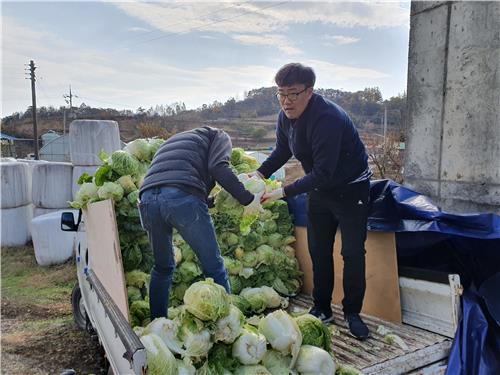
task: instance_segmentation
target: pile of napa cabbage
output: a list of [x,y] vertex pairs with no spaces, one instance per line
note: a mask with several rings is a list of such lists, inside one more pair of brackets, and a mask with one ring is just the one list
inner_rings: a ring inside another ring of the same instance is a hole
[[[262,315],[246,318],[239,308],[232,304],[231,298],[222,287],[216,284],[210,279],[193,283],[185,292],[183,304],[175,308],[170,308],[168,318],[158,318],[144,327],[136,327],[135,330],[146,348],[149,374],[222,374],[275,375],[302,374],[331,375],[335,374],[337,366],[330,350],[331,336],[328,342],[325,346],[325,332],[329,332],[320,320],[309,315],[293,317],[281,309]],[[308,323],[299,324],[300,319]]]

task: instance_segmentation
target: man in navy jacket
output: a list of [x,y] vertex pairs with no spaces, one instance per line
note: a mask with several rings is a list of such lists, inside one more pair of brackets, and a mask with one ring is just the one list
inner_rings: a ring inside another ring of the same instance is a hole
[[139,209],[143,227],[148,232],[155,262],[151,273],[150,290],[150,312],[152,320],[159,317],[167,317],[168,298],[175,265],[172,238],[174,227],[191,247],[199,259],[205,277],[210,277],[230,293],[229,280],[217,242],[214,226],[208,210],[210,203],[209,194],[217,182],[245,207],[246,214],[258,212],[260,208],[260,195],[250,193],[237,178],[230,166],[230,159],[232,148],[230,137],[222,130],[205,126],[177,134],[167,140],[159,149],[155,155],[140,190],[140,200]]
[[309,312],[326,322],[333,321],[331,307],[334,277],[333,270],[333,247],[336,231],[340,228],[342,240],[342,255],[344,260],[343,281],[344,294],[343,311],[352,334],[359,339],[366,339],[370,332],[359,316],[365,292],[365,251],[366,227],[371,173],[365,148],[352,121],[344,110],[336,104],[313,92],[315,74],[311,68],[298,63],[284,65],[277,73],[275,79],[278,89],[277,95],[281,108],[278,119],[276,148],[256,172],[262,177],[267,178],[287,162],[293,154],[300,162],[305,172],[305,176],[284,187],[265,194],[262,198],[263,204],[286,197],[308,192],[308,245],[313,264],[314,306]]

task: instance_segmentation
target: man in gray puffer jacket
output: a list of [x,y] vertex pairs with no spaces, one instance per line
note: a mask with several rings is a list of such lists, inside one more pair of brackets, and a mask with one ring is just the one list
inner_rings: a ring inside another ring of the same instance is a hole
[[211,277],[230,293],[230,287],[226,270],[220,253],[212,220],[208,212],[209,194],[217,182],[244,206],[246,214],[256,212],[260,209],[260,196],[255,196],[246,190],[231,169],[229,162],[232,150],[231,138],[222,130],[206,126],[177,134],[168,139],[159,149],[155,155],[140,190],[140,202],[139,207],[142,225],[148,233],[155,261],[151,274],[150,289],[150,301],[151,319],[167,316],[168,298],[175,265],[171,231],[175,228],[196,254],[201,264],[205,277]]

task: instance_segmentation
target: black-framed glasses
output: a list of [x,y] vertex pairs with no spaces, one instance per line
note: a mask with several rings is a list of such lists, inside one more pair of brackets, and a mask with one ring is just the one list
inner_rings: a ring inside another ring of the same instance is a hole
[[284,94],[279,92],[276,93],[276,97],[277,97],[279,101],[285,101],[286,97],[287,98],[292,102],[297,100],[300,94],[306,91],[309,87],[306,87],[306,88],[299,92],[295,93]]

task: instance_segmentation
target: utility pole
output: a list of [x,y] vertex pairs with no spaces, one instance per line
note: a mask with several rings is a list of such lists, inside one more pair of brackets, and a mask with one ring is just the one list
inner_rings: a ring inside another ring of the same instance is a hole
[[[74,97],[78,98],[78,96],[72,94],[71,85],[69,85],[69,95],[63,95],[63,97],[65,100],[68,105],[69,103],[69,117],[72,118],[74,117],[72,111],[72,98]],[[66,112],[64,109],[63,115],[64,113],[63,124],[63,137],[65,133],[66,123]]]
[[384,115],[383,132],[383,139],[384,147],[386,142],[387,128],[387,108],[388,107],[384,106]]
[[34,148],[34,154],[35,160],[39,160],[38,138],[37,129],[36,105],[35,76],[35,70],[36,68],[33,60],[30,60],[30,65],[29,63],[30,71],[31,86],[32,96],[32,108],[33,126]]

